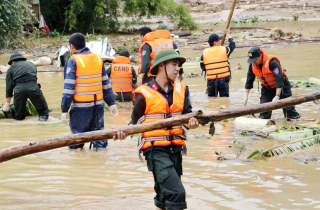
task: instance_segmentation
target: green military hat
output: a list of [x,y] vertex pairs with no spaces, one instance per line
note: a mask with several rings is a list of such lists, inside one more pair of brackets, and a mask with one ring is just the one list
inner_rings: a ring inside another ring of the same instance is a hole
[[14,54],[10,56],[10,61],[9,59],[8,65],[11,65],[13,61],[18,60],[22,60],[26,61],[27,59],[20,54],[19,53],[15,53],[17,54]]
[[181,66],[186,60],[183,56],[182,56],[177,53],[177,52],[172,49],[164,49],[157,53],[154,59],[154,63],[152,69],[150,71],[151,74],[156,75],[157,75],[158,71],[158,69],[157,67],[159,64],[169,60],[176,59],[178,59]]
[[157,30],[162,29],[170,31],[172,29],[165,24],[161,24],[155,29]]

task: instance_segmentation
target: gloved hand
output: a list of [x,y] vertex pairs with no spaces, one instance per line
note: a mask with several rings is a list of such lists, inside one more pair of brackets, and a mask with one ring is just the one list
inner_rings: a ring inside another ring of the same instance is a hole
[[245,93],[244,104],[245,107],[247,105],[248,97],[249,93]]
[[275,96],[272,101],[273,102],[279,101],[280,97],[279,99],[279,96]]
[[115,105],[111,105],[109,108],[110,111],[113,116],[116,117],[118,115],[118,111],[116,106]]
[[8,103],[6,102],[2,109],[3,112],[9,112],[10,108],[10,103]]
[[62,113],[61,115],[61,119],[62,123],[69,125],[68,124],[67,117],[67,113]]

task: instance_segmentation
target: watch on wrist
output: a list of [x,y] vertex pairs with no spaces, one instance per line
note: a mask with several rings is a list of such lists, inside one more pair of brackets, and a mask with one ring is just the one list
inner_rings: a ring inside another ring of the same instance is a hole
[[275,95],[280,98],[280,95],[278,94]]

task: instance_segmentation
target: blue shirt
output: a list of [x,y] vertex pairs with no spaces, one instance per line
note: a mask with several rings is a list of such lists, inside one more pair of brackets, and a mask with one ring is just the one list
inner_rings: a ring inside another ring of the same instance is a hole
[[[75,60],[72,58],[68,60],[64,68],[64,87],[61,105],[61,108],[63,113],[68,112],[68,111],[71,105],[72,109],[87,110],[92,109],[94,108],[93,103],[81,103],[75,102],[74,103],[73,98],[75,91],[76,72],[77,68]],[[103,94],[103,98],[106,103],[110,106],[115,104],[114,96],[113,93],[109,79],[106,73],[106,71],[104,65],[102,67],[102,76]],[[90,49],[86,47],[74,53],[77,54],[82,54],[91,53]],[[98,108],[104,106],[102,102],[97,105]]]

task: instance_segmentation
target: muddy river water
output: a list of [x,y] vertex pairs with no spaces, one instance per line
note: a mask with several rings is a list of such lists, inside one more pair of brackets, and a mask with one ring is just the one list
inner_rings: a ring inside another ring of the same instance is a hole
[[[217,124],[216,130],[217,134],[208,138],[208,125],[188,132],[188,155],[183,160],[184,173],[182,180],[187,192],[188,209],[196,210],[203,209],[305,209],[320,208],[319,186],[320,164],[316,162],[304,164],[292,159],[296,156],[319,156],[319,145],[300,152],[270,159],[266,161],[248,162],[241,161],[256,149],[268,148],[280,142],[250,136],[244,137],[240,135],[241,129],[235,127],[232,121],[223,124]],[[88,142],[83,151],[70,151],[66,148],[62,148],[35,154],[16,159],[0,164],[0,209],[155,209],[153,202],[154,195],[152,174],[147,171],[146,163],[141,163],[138,158],[137,143],[137,135],[134,138],[115,142],[110,139],[107,151],[99,152],[90,152]],[[63,88],[63,73],[38,72],[38,78],[49,106],[52,110],[48,123],[40,123],[37,117],[29,117],[21,122],[16,122],[11,119],[0,120],[0,149],[23,143],[70,134],[70,128],[60,122],[60,105]],[[205,95],[206,83],[203,77],[185,79],[184,83],[189,85],[193,110],[219,110],[220,105],[226,105],[225,109],[243,106],[244,84],[240,79],[246,77],[247,70],[246,58],[230,59],[232,74],[229,98],[209,98]],[[311,77],[319,77],[319,45],[297,45],[284,48],[269,48],[265,51],[279,58],[286,69],[290,79],[305,80]],[[105,128],[126,126],[130,119],[130,103],[121,103],[119,115],[115,120],[109,112],[105,112]],[[293,123],[299,124],[307,119],[320,119],[319,107],[311,102],[296,106],[303,119]],[[239,149],[239,144],[234,144],[234,140],[246,146],[238,160],[218,161],[214,151],[221,152],[227,158],[234,159]],[[249,104],[258,104],[260,95],[256,83],[249,96]],[[185,73],[200,73],[198,62],[185,64]],[[281,110],[275,110],[272,116],[280,127],[285,121]],[[293,95],[302,94],[317,91],[310,88],[294,88]],[[184,50],[181,55],[200,57],[201,51]],[[5,82],[0,80],[1,103],[5,101]],[[246,55],[247,49],[236,49],[231,57]],[[245,70],[233,70],[239,62]]]

